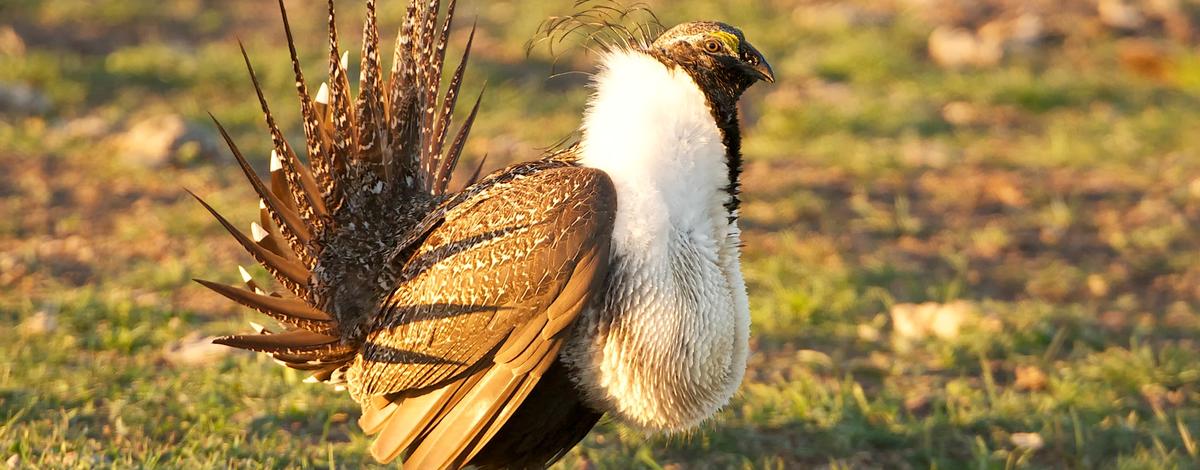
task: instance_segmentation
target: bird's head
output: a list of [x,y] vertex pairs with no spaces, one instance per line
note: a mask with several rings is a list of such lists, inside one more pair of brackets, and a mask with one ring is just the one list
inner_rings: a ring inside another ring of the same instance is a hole
[[698,21],[678,25],[666,31],[651,44],[647,52],[669,65],[673,64],[683,68],[714,101],[736,101],[749,87],[759,81],[774,82],[774,75],[770,66],[761,53],[746,40],[744,35],[739,29],[723,23],[710,21]]

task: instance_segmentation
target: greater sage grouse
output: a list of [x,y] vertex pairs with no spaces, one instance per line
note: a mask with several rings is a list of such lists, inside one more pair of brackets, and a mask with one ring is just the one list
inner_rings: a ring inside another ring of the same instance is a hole
[[223,128],[221,132],[260,199],[261,219],[247,236],[200,201],[276,280],[282,292],[269,292],[242,270],[245,289],[200,281],[206,287],[279,321],[282,330],[219,338],[219,344],[266,353],[287,366],[344,389],[362,406],[361,428],[376,437],[370,452],[383,463],[400,457],[408,468],[547,467],[580,441],[604,413],[649,433],[692,429],[725,405],[741,383],[748,353],[749,307],[739,263],[738,195],[741,160],[737,100],[756,81],[774,81],[770,66],[739,30],[718,22],[692,22],[672,28],[649,44],[614,48],[603,54],[578,144],[543,158],[496,171],[455,192],[447,187],[478,109],[478,102],[450,139],[451,122],[471,41],[445,91],[439,89],[455,2],[450,0],[444,22],[438,25],[439,0],[411,2],[397,42],[390,74],[382,70],[374,1],[367,1],[358,98],[350,97],[346,58],[339,50],[331,0],[329,4],[329,79],[313,97],[300,70],[287,17],[283,14],[303,119],[307,166],[283,136],[250,69],[274,144],[270,180],[260,180]]

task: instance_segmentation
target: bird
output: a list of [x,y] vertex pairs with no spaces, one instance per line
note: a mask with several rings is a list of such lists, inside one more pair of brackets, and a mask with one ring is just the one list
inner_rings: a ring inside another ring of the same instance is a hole
[[259,216],[246,235],[195,193],[191,194],[273,278],[274,288],[239,267],[244,286],[196,280],[224,297],[275,319],[277,326],[252,325],[254,332],[218,337],[215,343],[270,355],[275,361],[348,393],[362,408],[359,426],[374,439],[369,451],[378,462],[402,461],[407,468],[542,468],[560,459],[605,416],[647,433],[683,432],[697,427],[729,402],[741,383],[749,353],[749,301],[740,265],[739,203],[742,160],[738,102],[751,85],[776,80],[770,64],[737,27],[714,21],[683,22],[653,38],[612,47],[601,53],[576,143],[484,175],[482,160],[465,186],[451,190],[451,179],[479,111],[483,91],[455,131],[454,115],[475,33],[473,28],[447,85],[441,86],[457,1],[449,0],[440,23],[441,0],[412,0],[397,37],[390,71],[384,72],[375,0],[366,1],[358,97],[352,97],[348,73],[349,52],[340,51],[333,0],[328,1],[328,80],[312,95],[300,64],[284,1],[278,0],[301,112],[306,160],[289,143],[274,116],[244,46],[240,50],[261,106],[272,145],[270,175],[262,179],[215,116],[214,123],[259,199]]

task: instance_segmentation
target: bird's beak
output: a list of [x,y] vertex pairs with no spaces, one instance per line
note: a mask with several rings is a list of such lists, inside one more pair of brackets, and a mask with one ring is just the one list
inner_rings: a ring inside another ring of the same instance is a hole
[[771,83],[775,83],[775,77],[772,68],[765,58],[760,52],[747,42],[743,44],[742,59],[746,69],[747,73],[756,79]]

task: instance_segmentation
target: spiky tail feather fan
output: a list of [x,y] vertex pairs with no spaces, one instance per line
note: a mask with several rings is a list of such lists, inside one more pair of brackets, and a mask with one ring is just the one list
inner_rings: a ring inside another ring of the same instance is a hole
[[301,108],[308,164],[304,163],[286,140],[270,110],[244,48],[242,53],[258,96],[273,143],[270,179],[262,181],[220,123],[215,123],[260,200],[260,221],[251,224],[251,237],[244,234],[197,196],[198,200],[272,276],[284,291],[267,292],[241,268],[245,289],[196,280],[221,295],[276,319],[283,327],[278,333],[254,324],[255,334],[221,337],[215,343],[269,354],[286,367],[311,372],[311,380],[338,385],[363,341],[365,324],[395,279],[395,273],[411,247],[427,233],[440,204],[445,201],[448,184],[478,110],[479,99],[447,148],[446,143],[472,41],[468,40],[463,57],[439,103],[439,93],[445,54],[456,3],[450,0],[439,28],[440,0],[412,0],[396,44],[393,67],[386,78],[381,64],[374,0],[368,0],[361,55],[360,94],[351,100],[345,55],[339,51],[333,1],[329,1],[329,78],[314,98],[309,92],[297,55],[283,0],[279,1]]

